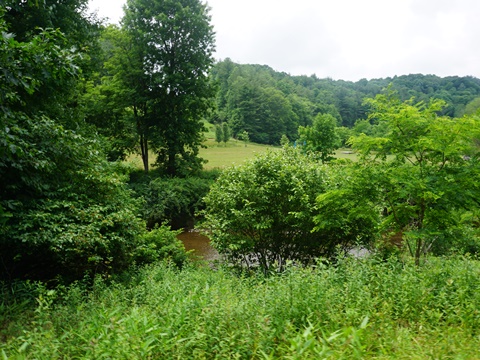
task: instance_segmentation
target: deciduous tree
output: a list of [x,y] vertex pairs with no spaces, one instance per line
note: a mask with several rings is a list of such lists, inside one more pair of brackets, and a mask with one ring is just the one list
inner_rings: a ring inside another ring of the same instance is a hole
[[409,250],[418,263],[422,255],[428,253],[445,232],[456,224],[456,216],[458,211],[479,209],[480,188],[476,180],[480,174],[479,157],[480,152],[474,141],[479,135],[480,123],[477,117],[450,118],[438,115],[444,105],[442,101],[434,100],[427,103],[410,101],[401,102],[394,93],[388,91],[368,101],[372,110],[369,116],[372,122],[384,123],[385,135],[381,137],[368,136],[363,134],[352,139],[352,145],[359,154],[361,163],[366,169],[374,167],[379,169],[371,180],[378,186],[387,216],[385,220],[386,227],[403,233]]
[[128,0],[125,9],[125,15],[122,21],[122,27],[128,36],[131,46],[129,57],[134,60],[128,74],[124,75],[125,87],[133,89],[130,102],[138,125],[142,146],[142,156],[149,156],[146,146],[149,142],[157,156],[156,163],[172,176],[182,171],[198,169],[201,163],[197,153],[203,139],[203,125],[201,119],[211,107],[215,89],[207,75],[213,63],[214,35],[207,6],[198,0]]
[[88,138],[64,127],[61,120],[53,117],[55,112],[39,112],[35,106],[30,106],[47,86],[51,91],[48,95],[54,98],[62,99],[61,93],[70,90],[61,86],[69,83],[74,87],[78,67],[75,60],[81,55],[59,46],[64,36],[57,30],[40,30],[27,41],[17,41],[0,18],[0,84],[0,210],[0,278],[23,277],[45,279],[61,274],[71,279],[81,277],[86,272],[117,270],[124,268],[131,263],[136,237],[143,229],[141,221],[135,216],[137,204],[129,195],[125,183],[125,177],[117,173],[119,165],[107,162],[98,141],[94,137]]
[[318,114],[314,120],[312,126],[305,126],[307,127],[300,126],[298,131],[300,138],[300,142],[305,144],[303,149],[317,154],[323,163],[331,160],[335,150],[339,148],[340,144],[340,138],[336,132],[336,120],[331,114]]

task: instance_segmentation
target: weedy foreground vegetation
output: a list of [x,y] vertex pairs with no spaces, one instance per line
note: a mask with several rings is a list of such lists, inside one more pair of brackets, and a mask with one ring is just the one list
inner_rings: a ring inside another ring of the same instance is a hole
[[107,281],[97,276],[91,287],[81,281],[67,287],[48,290],[42,285],[30,283],[19,284],[13,289],[2,288],[0,355],[5,359],[88,359],[101,358],[124,359],[231,359],[235,358],[256,359],[350,359],[355,358],[398,359],[476,359],[480,345],[480,262],[467,258],[431,258],[420,267],[392,258],[386,261],[375,258],[356,259],[344,256],[334,265],[320,262],[314,267],[305,269],[290,266],[281,274],[237,274],[223,267],[213,270],[208,267],[188,266],[181,271],[164,263],[135,270]]

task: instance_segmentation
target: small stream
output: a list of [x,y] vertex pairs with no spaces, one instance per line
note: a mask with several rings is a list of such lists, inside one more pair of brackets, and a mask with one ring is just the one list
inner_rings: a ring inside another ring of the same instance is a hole
[[194,250],[194,255],[200,257],[201,259],[209,261],[219,259],[220,257],[218,253],[210,244],[209,238],[203,235],[199,232],[194,230],[187,230],[177,235],[178,239],[182,241],[184,245],[186,250]]

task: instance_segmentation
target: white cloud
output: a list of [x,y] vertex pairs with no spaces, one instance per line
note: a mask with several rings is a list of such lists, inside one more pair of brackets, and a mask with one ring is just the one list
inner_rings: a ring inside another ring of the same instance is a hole
[[[436,74],[440,76],[457,75],[472,75],[480,78],[480,50],[477,38],[480,33],[480,23],[477,18],[480,13],[480,1],[473,0],[304,0],[207,0],[211,8],[212,21],[217,35],[217,58],[222,59],[229,57],[235,62],[266,64],[279,71],[289,72],[293,75],[315,73],[320,77],[331,77],[335,79],[356,80],[363,78],[376,78],[413,73]],[[122,13],[123,0],[91,0],[93,8],[98,7],[101,14],[107,16],[117,23]]]

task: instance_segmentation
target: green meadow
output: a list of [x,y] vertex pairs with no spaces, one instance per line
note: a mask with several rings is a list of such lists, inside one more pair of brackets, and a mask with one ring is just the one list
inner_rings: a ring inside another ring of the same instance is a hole
[[[231,138],[227,143],[219,143],[215,142],[214,128],[212,124],[206,122],[206,127],[208,130],[205,134],[206,140],[204,144],[207,147],[200,149],[200,156],[208,161],[204,166],[205,169],[224,168],[234,164],[241,164],[246,160],[252,158],[257,154],[262,153],[270,149],[277,149],[281,148],[268,145],[262,145],[249,142],[246,144],[242,141]],[[356,155],[349,149],[338,149],[334,156],[337,158],[347,158],[352,160],[356,160]]]
[[244,143],[234,139],[230,139],[229,142],[219,144],[210,139],[205,142],[206,148],[202,148],[200,151],[199,156],[208,161],[204,166],[205,169],[224,168],[236,164],[241,164],[246,160],[255,156],[255,154],[263,153],[269,149],[280,149],[277,147],[248,143],[246,147]]
[[[268,150],[279,150],[280,146],[263,145],[250,142],[246,143],[242,141],[232,138],[226,143],[223,142],[219,143],[216,142],[213,127],[210,123],[206,123],[207,132],[205,132],[205,138],[204,147],[199,150],[199,156],[208,161],[204,165],[204,169],[209,170],[217,168],[222,169],[229,166],[241,164],[246,160],[255,157],[256,154],[262,153]],[[350,159],[354,161],[358,158],[350,149],[338,149],[333,157],[340,158]],[[140,157],[135,154],[130,156],[127,160],[140,170],[143,166]],[[151,152],[150,155],[150,161],[153,162],[156,156]]]

